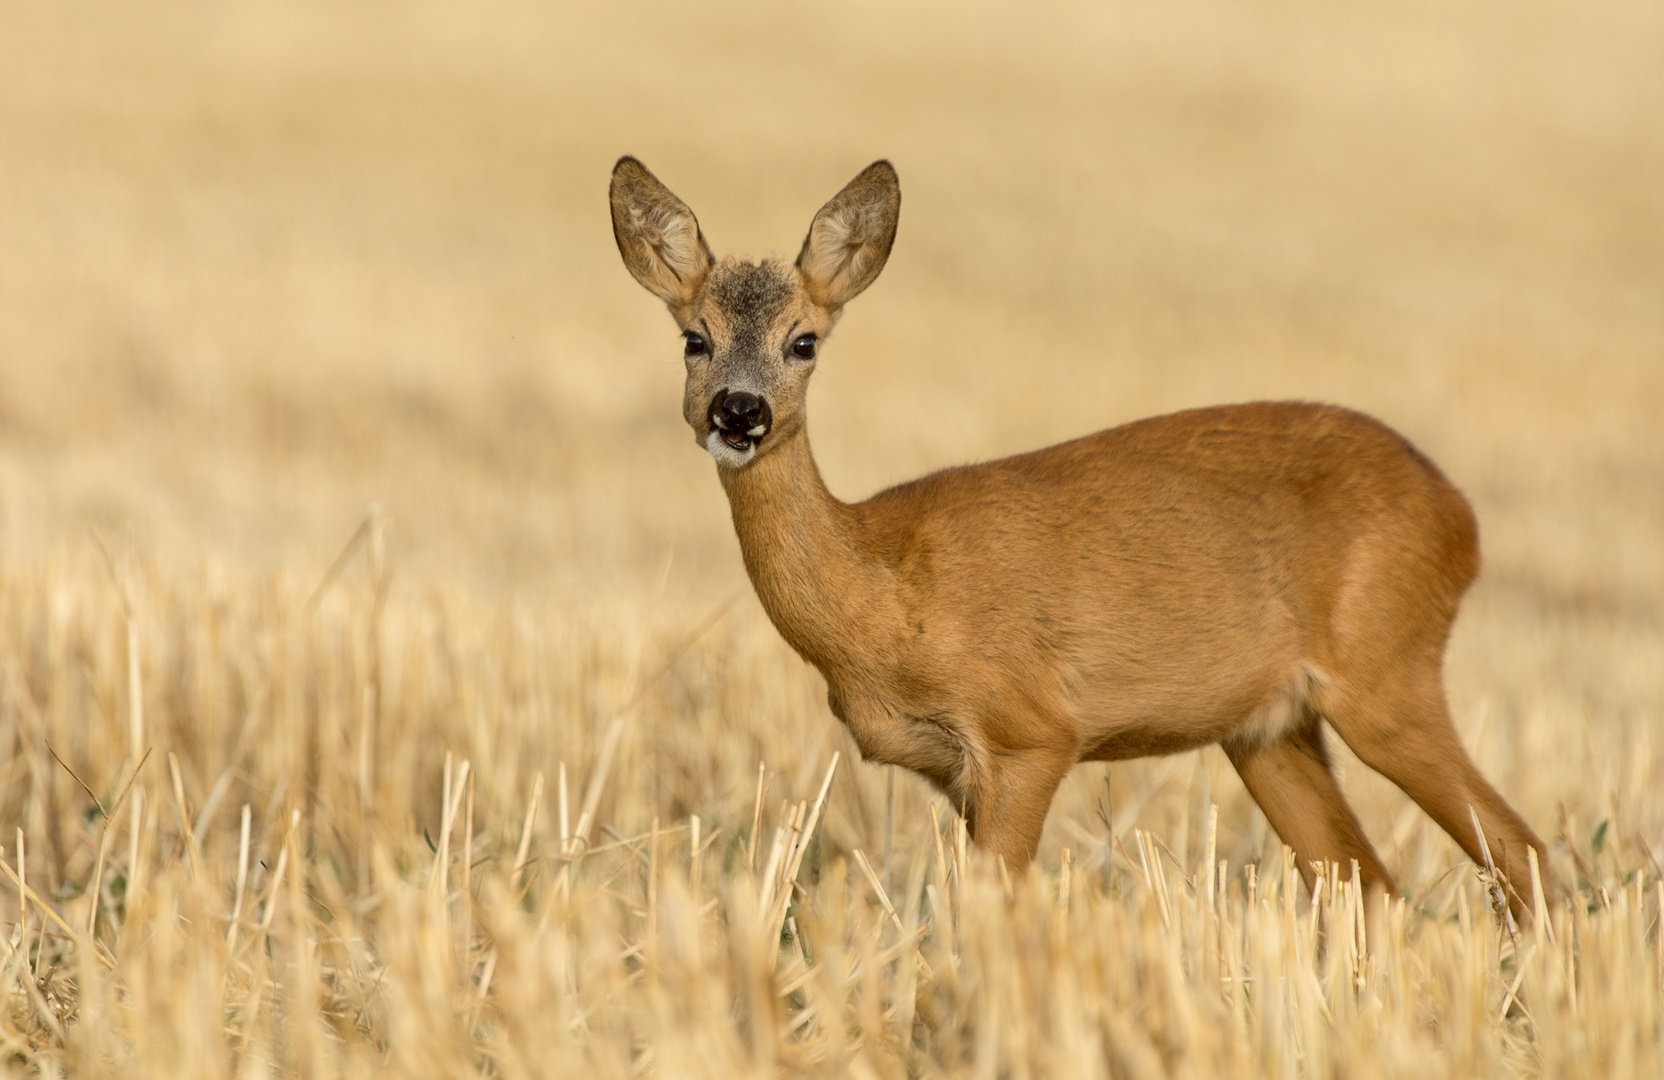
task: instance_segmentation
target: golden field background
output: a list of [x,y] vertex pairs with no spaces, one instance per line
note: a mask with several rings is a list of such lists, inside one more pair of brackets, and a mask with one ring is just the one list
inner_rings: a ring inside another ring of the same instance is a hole
[[[5,1060],[33,1075],[356,1075],[1615,1076],[1659,1073],[1664,745],[1664,13],[1655,4],[862,5],[238,4],[13,5],[0,12],[0,844],[40,897],[19,921],[11,878],[0,881]],[[1407,898],[1357,944],[1350,898],[1287,896],[1280,849],[1218,752],[1076,770],[1049,818],[1039,874],[1007,886],[957,856],[951,811],[910,778],[856,763],[815,676],[777,640],[750,594],[712,465],[682,425],[675,328],[619,265],[605,209],[606,172],[620,152],[636,153],[695,209],[717,252],[794,250],[815,208],[876,156],[898,165],[905,201],[895,255],[825,349],[813,396],[814,444],[832,490],[849,499],[928,469],[1033,447],[1141,416],[1211,402],[1283,396],[1335,401],[1382,416],[1435,458],[1476,505],[1488,566],[1459,620],[1447,667],[1454,714],[1483,769],[1557,850],[1552,939],[1496,933],[1471,870],[1424,815],[1348,758],[1346,786]],[[767,853],[799,799],[812,804],[835,751],[844,757],[803,855],[787,936],[753,909],[782,888]],[[588,846],[562,845],[557,775],[565,764],[571,833],[599,775]],[[373,502],[387,522],[313,595]],[[1225,890],[1200,873],[1214,803]],[[251,820],[246,898],[236,888],[242,806]],[[892,920],[852,853],[860,849],[896,903]],[[545,779],[521,869],[516,854],[538,773]],[[445,821],[446,760],[469,776]],[[757,767],[770,778],[755,834]],[[690,858],[691,815],[711,844]]]

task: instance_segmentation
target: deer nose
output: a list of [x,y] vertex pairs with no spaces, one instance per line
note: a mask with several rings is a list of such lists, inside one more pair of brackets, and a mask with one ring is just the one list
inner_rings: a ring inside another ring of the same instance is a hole
[[717,427],[727,432],[759,438],[767,433],[772,423],[772,412],[767,402],[759,396],[746,392],[725,390],[718,393],[712,401],[710,415]]

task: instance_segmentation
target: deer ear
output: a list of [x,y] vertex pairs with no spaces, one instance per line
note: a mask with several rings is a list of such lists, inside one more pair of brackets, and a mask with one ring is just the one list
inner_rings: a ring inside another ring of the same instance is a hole
[[691,302],[694,292],[714,261],[693,212],[633,156],[621,157],[613,170],[609,194],[615,240],[627,269],[641,285],[673,307]]
[[888,161],[880,160],[867,167],[816,214],[796,262],[811,296],[824,307],[839,308],[874,282],[885,264],[894,241],[899,217],[900,195],[898,176]]

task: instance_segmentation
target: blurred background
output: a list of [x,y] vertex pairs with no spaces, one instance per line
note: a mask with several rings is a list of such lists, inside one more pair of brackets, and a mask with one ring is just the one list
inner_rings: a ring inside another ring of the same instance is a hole
[[888,156],[899,168],[905,200],[893,259],[826,346],[811,396],[811,432],[830,487],[848,500],[933,468],[1040,446],[1142,416],[1211,402],[1290,397],[1338,402],[1378,415],[1425,449],[1477,505],[1488,569],[1463,614],[1450,664],[1456,710],[1482,761],[1547,833],[1558,789],[1540,762],[1623,771],[1632,735],[1657,728],[1664,681],[1664,15],[1659,3],[1102,3],[602,4],[157,2],[8,5],[0,34],[0,559],[14,570],[103,541],[166,574],[321,575],[373,501],[387,512],[395,589],[440,588],[557,607],[661,602],[696,613],[737,594],[737,620],[760,624],[712,465],[680,420],[680,344],[671,320],[620,266],[605,209],[608,171],[619,153],[635,153],[695,209],[717,253],[795,251],[814,211],[869,160]]
[[399,571],[501,589],[590,593],[635,589],[675,551],[674,587],[723,594],[745,583],[713,467],[679,419],[681,371],[675,326],[619,265],[604,201],[610,163],[634,152],[695,209],[717,252],[795,251],[814,211],[867,161],[887,155],[901,173],[905,207],[896,252],[878,285],[849,309],[815,380],[811,429],[830,486],[847,500],[932,468],[1032,448],[1151,413],[1228,400],[1293,397],[1341,402],[1381,416],[1431,453],[1479,506],[1493,587],[1529,590],[1540,602],[1657,614],[1664,568],[1664,10],[1654,3],[1570,4],[925,4],[163,3],[123,8],[77,3],[11,6],[0,46],[0,542],[19,554],[96,527],[175,565],[326,563],[373,499],[388,510]]

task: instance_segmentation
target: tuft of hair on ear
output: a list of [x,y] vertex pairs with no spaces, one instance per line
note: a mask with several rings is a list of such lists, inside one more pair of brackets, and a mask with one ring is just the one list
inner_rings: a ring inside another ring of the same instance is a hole
[[870,164],[825,205],[814,218],[796,262],[809,292],[823,307],[838,308],[867,288],[878,276],[886,262],[896,235],[901,195],[896,171],[886,159]]
[[688,303],[714,260],[693,212],[632,155],[621,156],[613,169],[609,192],[614,237],[625,265],[636,281],[673,307]]

